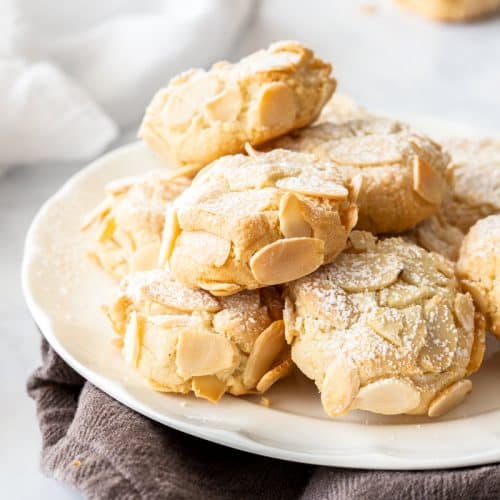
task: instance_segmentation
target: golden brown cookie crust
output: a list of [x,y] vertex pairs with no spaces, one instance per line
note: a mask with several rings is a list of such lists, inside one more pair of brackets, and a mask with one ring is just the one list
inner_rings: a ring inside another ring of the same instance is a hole
[[191,70],[172,79],[167,87],[158,92],[147,109],[139,134],[150,147],[166,161],[178,165],[190,164],[199,168],[224,155],[243,152],[245,143],[256,145],[311,123],[317,118],[323,106],[335,90],[336,82],[331,75],[331,66],[316,57],[312,51],[295,42],[276,42],[267,49],[256,52],[236,63],[218,62],[208,72],[201,70]]
[[471,383],[465,377],[479,368],[484,351],[484,326],[476,315],[471,296],[462,292],[455,278],[453,264],[437,254],[427,252],[421,248],[400,238],[377,239],[369,233],[354,231],[349,238],[349,246],[334,262],[285,287],[285,325],[287,341],[292,345],[292,359],[305,375],[314,380],[321,393],[323,406],[330,416],[341,415],[355,408],[385,414],[409,413],[438,416],[456,404],[471,389]]
[[253,289],[286,282],[312,272],[324,263],[332,260],[344,247],[349,233],[356,221],[357,209],[350,192],[335,166],[314,156],[277,149],[267,153],[251,152],[253,156],[237,155],[223,157],[201,171],[187,190],[175,202],[166,224],[161,258],[167,263],[175,278],[189,286],[203,288],[216,295],[228,295],[246,289]]
[[264,392],[275,382],[290,373],[292,365],[284,336],[281,298],[277,290],[272,288],[256,291],[248,291],[229,297],[217,298],[202,290],[194,290],[174,281],[168,272],[158,270],[130,274],[121,282],[120,291],[115,300],[107,309],[108,316],[120,338],[121,352],[126,362],[143,376],[156,391],[186,393],[192,391],[198,397],[216,401],[226,392],[236,395]]
[[358,177],[362,179],[357,198],[359,212],[357,228],[375,233],[391,233],[405,231],[437,212],[447,187],[446,179],[449,157],[438,144],[426,137],[411,131],[409,127],[397,121],[384,118],[370,118],[350,121],[338,125],[328,122],[294,132],[267,145],[268,150],[275,147],[311,153],[335,163],[343,174],[346,182],[351,183],[353,178]]
[[500,214],[490,216],[480,220],[473,226],[465,237],[460,250],[460,254],[457,264],[457,273],[463,285],[472,295],[478,307],[485,316],[487,321],[487,326],[493,334],[500,338]]

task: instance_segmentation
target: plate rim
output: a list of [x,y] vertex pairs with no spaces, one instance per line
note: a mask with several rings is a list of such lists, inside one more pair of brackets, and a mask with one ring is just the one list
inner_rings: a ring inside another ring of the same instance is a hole
[[[34,236],[40,222],[51,205],[62,196],[79,179],[100,168],[115,157],[145,148],[141,141],[134,141],[109,152],[88,164],[71,177],[49,198],[42,205],[32,220],[25,238],[21,272],[22,290],[29,310],[39,330],[60,357],[73,369],[98,388],[121,403],[139,413],[159,423],[202,439],[243,451],[278,459],[309,464],[363,469],[414,470],[456,468],[500,462],[500,448],[487,451],[478,455],[467,455],[456,458],[411,458],[391,455],[389,446],[385,452],[375,447],[363,453],[356,452],[350,455],[299,451],[264,444],[237,431],[218,429],[188,422],[150,408],[139,402],[130,394],[126,392],[121,384],[94,371],[73,357],[56,335],[50,315],[37,301],[35,291],[30,288],[30,274],[36,255],[34,248]],[[482,415],[467,417],[467,421],[480,419]],[[428,425],[450,425],[450,422],[437,422]]]

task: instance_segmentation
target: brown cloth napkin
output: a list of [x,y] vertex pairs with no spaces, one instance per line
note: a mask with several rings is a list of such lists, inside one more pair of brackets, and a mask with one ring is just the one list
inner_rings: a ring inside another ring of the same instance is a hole
[[500,499],[500,464],[480,467],[452,470],[407,472],[355,470],[312,466],[271,459],[238,451],[195,438],[156,423],[122,405],[79,376],[42,340],[43,363],[28,380],[28,392],[36,402],[40,427],[43,436],[42,469],[47,475],[74,485],[89,499],[238,499],[336,499],[388,499],[392,500],[423,499]]

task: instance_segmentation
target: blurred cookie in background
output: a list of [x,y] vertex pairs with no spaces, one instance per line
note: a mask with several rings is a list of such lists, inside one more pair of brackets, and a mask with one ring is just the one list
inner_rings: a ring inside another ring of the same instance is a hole
[[336,124],[340,124],[350,120],[367,118],[374,116],[361,106],[350,96],[346,94],[335,92],[326,104],[316,122],[318,124],[326,121],[331,122]]
[[500,139],[476,139],[454,138],[442,141],[444,149],[448,151],[452,158],[451,170],[453,179],[452,188],[449,194],[444,197],[442,211],[447,221],[465,232],[479,220],[489,215],[500,213]]
[[500,10],[500,0],[396,0],[396,2],[428,18],[440,21],[469,21],[474,20],[492,15],[496,13]]

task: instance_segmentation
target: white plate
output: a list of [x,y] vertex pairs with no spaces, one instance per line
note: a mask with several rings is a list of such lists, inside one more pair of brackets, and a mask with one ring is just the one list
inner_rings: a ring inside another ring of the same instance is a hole
[[[105,183],[117,177],[138,174],[161,166],[156,158],[139,142],[112,152],[93,163],[71,179],[43,206],[35,218],[27,236],[23,266],[23,287],[32,315],[50,344],[69,365],[99,388],[127,406],[165,425],[214,442],[257,454],[299,462],[359,468],[414,469],[439,468],[482,464],[500,460],[500,344],[491,338],[487,359],[481,371],[473,377],[474,389],[464,404],[441,419],[433,420],[423,417],[385,417],[354,411],[345,418],[330,419],[323,413],[315,386],[298,373],[274,387],[267,395],[271,401],[271,408],[261,406],[257,397],[236,398],[227,395],[216,405],[188,396],[169,395],[153,392],[125,365],[110,342],[114,334],[99,307],[110,300],[114,282],[87,259],[84,254],[89,245],[88,236],[79,232],[82,216],[100,201]],[[418,124],[438,136],[447,133],[477,134],[477,130],[433,120],[419,118]]]

